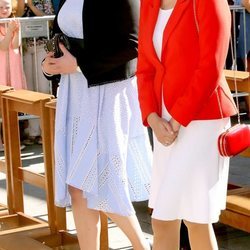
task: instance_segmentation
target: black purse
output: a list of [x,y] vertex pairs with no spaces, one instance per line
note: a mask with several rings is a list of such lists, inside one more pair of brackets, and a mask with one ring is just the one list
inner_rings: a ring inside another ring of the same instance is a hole
[[48,40],[47,41],[44,47],[44,48],[47,53],[50,52],[54,52],[54,57],[57,58],[61,57],[63,54],[59,46],[59,43],[61,43],[65,46],[67,50],[70,50],[70,44],[67,36],[66,36],[62,33],[56,33],[53,37],[52,39]]

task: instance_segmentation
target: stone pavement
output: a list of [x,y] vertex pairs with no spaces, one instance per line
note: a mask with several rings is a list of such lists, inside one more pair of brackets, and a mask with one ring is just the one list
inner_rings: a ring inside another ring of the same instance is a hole
[[[250,234],[235,229],[218,223],[214,225],[219,245],[219,249],[224,250],[250,250]],[[47,212],[44,191],[40,189],[27,184],[24,185],[25,198],[25,213],[43,219],[47,219]],[[237,157],[231,159],[229,182],[238,185],[250,185],[250,158]],[[22,158],[23,166],[32,168],[34,171],[43,172],[43,158],[42,147],[38,145],[33,145],[31,146],[27,146],[22,152]],[[121,231],[113,222],[109,221],[109,245],[111,250],[120,249],[126,250],[127,249],[132,249],[130,243],[126,237]],[[150,218],[147,207],[147,202],[140,202],[134,204],[141,225],[145,236],[152,239],[152,230],[150,222]],[[6,186],[5,175],[0,173],[0,203],[6,204]],[[75,229],[71,210],[68,207],[67,214],[67,219],[68,229],[70,233],[75,233]],[[0,153],[0,158],[3,159],[3,153]]]

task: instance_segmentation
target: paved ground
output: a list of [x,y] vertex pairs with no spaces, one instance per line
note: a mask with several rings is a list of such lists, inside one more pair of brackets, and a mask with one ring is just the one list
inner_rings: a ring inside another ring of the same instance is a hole
[[[220,249],[223,250],[250,250],[250,234],[232,228],[218,223],[214,225]],[[29,185],[25,185],[25,213],[34,216],[45,219],[47,215],[45,197],[44,191]],[[250,158],[236,157],[231,160],[229,182],[231,183],[241,185],[250,185]],[[32,146],[27,146],[22,152],[23,166],[28,166],[37,171],[43,172],[43,155],[41,146],[37,145]],[[113,222],[109,222],[109,241],[110,249],[132,249],[130,244],[126,237]],[[152,238],[152,231],[150,223],[150,217],[147,208],[147,202],[142,202],[134,204],[144,233],[146,237]],[[5,175],[0,173],[0,203],[6,204],[6,186]],[[68,228],[70,232],[75,233],[75,229],[72,216],[71,210],[68,208],[67,216]],[[3,153],[1,153],[0,158],[3,158]]]

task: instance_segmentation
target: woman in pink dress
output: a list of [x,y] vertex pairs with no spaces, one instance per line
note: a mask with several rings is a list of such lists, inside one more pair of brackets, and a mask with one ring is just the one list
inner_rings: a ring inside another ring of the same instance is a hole
[[[17,20],[13,19],[7,23],[0,23],[0,62],[1,60],[0,69],[0,85],[12,86],[15,89],[21,89],[26,88],[26,82],[22,67],[20,48],[21,39],[20,34],[20,28],[19,30],[20,25]],[[0,18],[8,18],[12,17],[12,9],[11,0],[0,0]]]

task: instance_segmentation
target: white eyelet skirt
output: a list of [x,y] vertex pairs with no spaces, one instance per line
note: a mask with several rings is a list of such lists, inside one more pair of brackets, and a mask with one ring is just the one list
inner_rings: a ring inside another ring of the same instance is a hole
[[87,203],[89,208],[127,216],[135,213],[131,201],[140,201],[148,199],[152,165],[151,158],[152,154],[147,131],[143,126],[141,120],[141,115],[139,107],[136,78],[133,78],[119,82],[88,88],[86,79],[81,72],[68,75],[62,75],[59,90],[56,114],[55,143],[55,201],[58,206],[69,206],[71,202],[70,196],[68,190],[69,185],[77,188],[83,191],[83,197],[87,199]]
[[[149,206],[154,209],[152,217],[156,219],[165,221],[169,220],[184,219],[191,222],[198,223],[212,223],[218,221],[221,210],[225,208],[228,177],[229,165],[229,158],[220,157],[217,146],[217,138],[224,128],[230,126],[230,118],[225,119],[192,121],[187,127],[181,127],[176,141],[171,145],[166,147],[161,144],[154,137],[153,171]],[[163,111],[163,117],[168,120],[172,118],[164,106]]]

